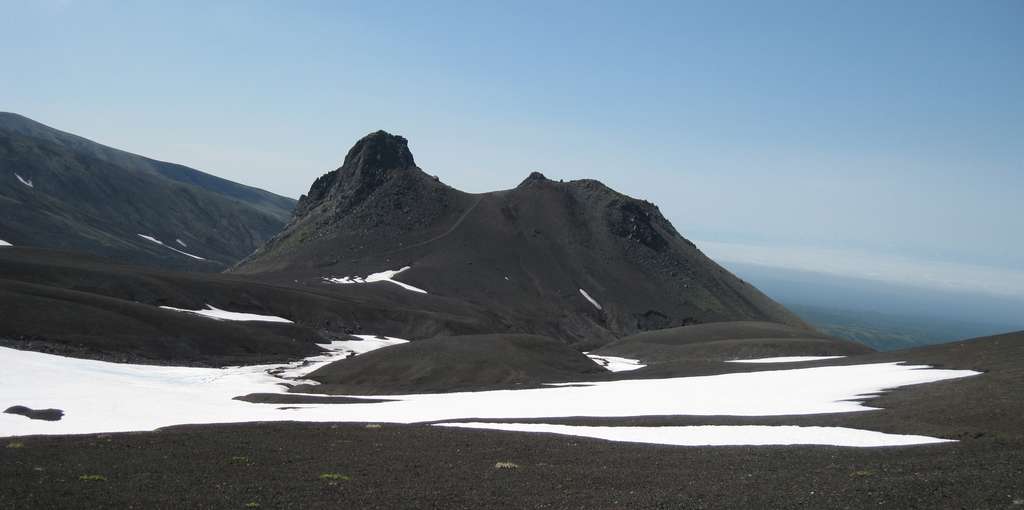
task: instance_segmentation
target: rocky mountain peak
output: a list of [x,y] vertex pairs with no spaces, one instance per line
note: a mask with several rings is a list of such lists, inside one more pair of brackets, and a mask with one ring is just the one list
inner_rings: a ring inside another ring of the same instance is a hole
[[545,183],[550,182],[541,172],[537,171],[533,171],[516,187],[521,188],[528,187],[532,185]]
[[296,217],[302,217],[317,205],[332,197],[344,202],[359,201],[397,174],[417,168],[406,138],[379,130],[363,137],[349,150],[341,167],[322,176],[313,183],[308,194],[301,197],[296,210]]
[[401,136],[391,134],[382,130],[378,130],[363,137],[351,148],[345,158],[343,168],[371,168],[381,170],[400,169],[416,167],[413,156],[408,147],[408,140]]
[[[404,138],[377,131],[356,142],[341,168],[320,177],[301,201],[292,222],[275,238],[234,270],[246,274],[277,274],[291,279],[312,278],[319,282],[331,275],[365,275],[406,267],[401,279],[428,292],[431,299],[460,301],[468,308],[487,310],[492,327],[515,328],[532,333],[543,332],[577,345],[599,345],[612,337],[644,330],[726,320],[771,320],[806,327],[798,318],[706,257],[674,229],[653,204],[622,194],[594,179],[551,180],[535,170],[513,190],[469,194],[447,186],[414,166]],[[446,333],[472,330],[453,325]],[[532,317],[525,326],[516,317]]]

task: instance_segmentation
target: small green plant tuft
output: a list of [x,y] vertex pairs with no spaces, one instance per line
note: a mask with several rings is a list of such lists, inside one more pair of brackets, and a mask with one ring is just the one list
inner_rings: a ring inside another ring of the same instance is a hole
[[504,470],[512,470],[519,469],[520,465],[510,462],[497,462],[494,466],[495,469]]
[[859,470],[851,473],[851,476],[862,477],[870,476],[874,475],[874,472],[870,470]]
[[17,442],[11,442],[6,445],[6,447],[12,449],[16,449],[23,448],[24,446],[23,442],[19,442],[15,441]]
[[378,429],[382,428],[382,424],[370,423],[365,425],[366,430],[367,429]]
[[82,481],[99,482],[104,482],[108,480],[104,475],[91,474],[89,475],[82,475],[78,478]]
[[244,456],[234,456],[230,459],[232,463],[239,464],[245,464],[249,463],[250,459],[248,457]]
[[323,473],[319,475],[320,480],[337,481],[346,481],[351,480],[349,476],[336,473]]
[[247,508],[258,508],[261,506],[258,502],[252,501],[245,504],[246,509]]

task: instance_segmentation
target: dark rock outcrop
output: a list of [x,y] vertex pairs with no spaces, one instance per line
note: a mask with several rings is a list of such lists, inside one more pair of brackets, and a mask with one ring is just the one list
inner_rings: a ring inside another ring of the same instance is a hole
[[4,413],[24,416],[30,419],[48,421],[60,421],[64,415],[64,411],[57,409],[32,409],[25,406],[18,405],[7,408]]

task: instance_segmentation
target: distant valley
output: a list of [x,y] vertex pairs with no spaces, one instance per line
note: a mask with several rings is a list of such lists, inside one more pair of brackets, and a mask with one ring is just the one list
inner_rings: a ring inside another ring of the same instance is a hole
[[842,309],[791,303],[786,303],[788,308],[822,332],[832,336],[861,343],[880,351],[889,351],[949,342],[966,338],[981,337],[1018,329],[1020,326],[968,322],[945,318],[903,315],[875,311]]

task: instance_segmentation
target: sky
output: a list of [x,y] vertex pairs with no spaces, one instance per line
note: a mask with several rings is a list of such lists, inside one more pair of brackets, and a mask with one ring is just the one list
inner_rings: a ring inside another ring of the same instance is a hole
[[186,165],[295,198],[317,177],[339,166],[348,148],[362,135],[381,128],[407,137],[420,167],[461,190],[480,192],[513,187],[535,169],[555,179],[595,178],[624,193],[655,202],[682,234],[724,258],[800,269],[838,256],[846,274],[888,274],[925,283],[920,271],[967,288],[1021,293],[1024,251],[1024,4],[1021,0],[861,2],[598,2],[389,2],[114,2],[66,0],[0,1],[5,16],[0,22],[0,108],[125,150]]

